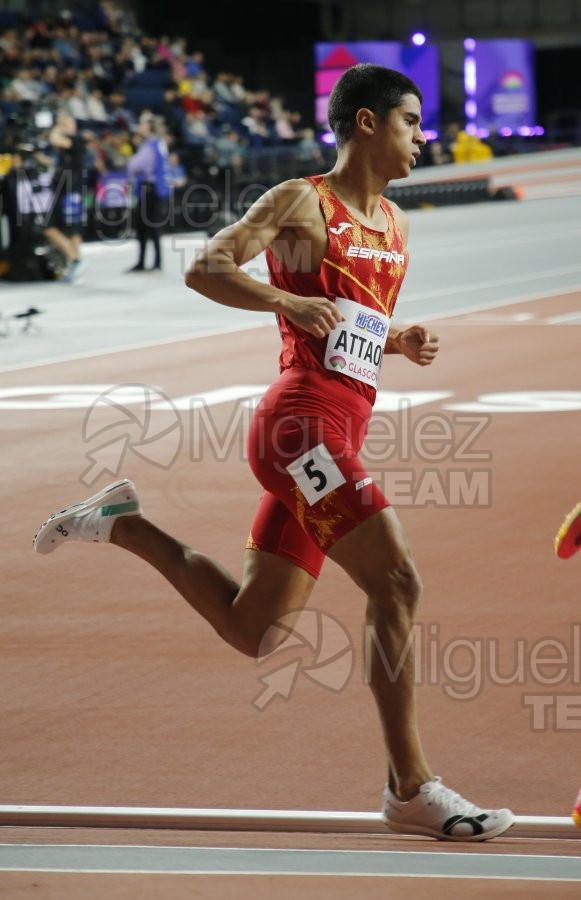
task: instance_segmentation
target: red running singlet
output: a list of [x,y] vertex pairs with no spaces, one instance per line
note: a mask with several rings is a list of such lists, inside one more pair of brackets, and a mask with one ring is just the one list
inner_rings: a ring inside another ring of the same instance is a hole
[[271,284],[299,296],[325,296],[339,306],[344,318],[326,338],[316,338],[282,316],[278,317],[281,336],[280,375],[264,396],[253,417],[248,443],[250,467],[266,492],[261,500],[246,547],[278,554],[318,577],[327,550],[341,537],[390,503],[368,474],[358,457],[372,412],[390,320],[408,264],[408,254],[390,206],[383,197],[380,202],[386,217],[386,231],[372,230],[358,221],[332,192],[322,175],[307,179],[317,191],[328,237],[328,247],[319,273],[291,272],[268,248],[266,254]]

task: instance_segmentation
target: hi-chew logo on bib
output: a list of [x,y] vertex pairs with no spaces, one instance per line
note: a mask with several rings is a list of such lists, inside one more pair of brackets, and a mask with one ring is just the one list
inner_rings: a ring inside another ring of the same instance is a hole
[[365,312],[358,312],[356,317],[355,324],[357,328],[369,332],[379,338],[385,340],[388,329],[388,323],[384,322],[378,315],[372,314]]
[[336,371],[377,388],[383,353],[389,329],[389,318],[385,315],[346,298],[337,298],[336,304],[345,319],[328,335],[324,362],[325,368]]

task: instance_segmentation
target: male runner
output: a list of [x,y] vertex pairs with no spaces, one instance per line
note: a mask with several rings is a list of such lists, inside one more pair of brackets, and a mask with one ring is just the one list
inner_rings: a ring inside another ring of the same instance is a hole
[[[230,645],[251,656],[270,651],[262,639],[272,624],[307,604],[326,555],[339,564],[367,597],[366,623],[375,633],[369,664],[371,685],[383,727],[389,764],[382,812],[390,830],[452,840],[484,840],[502,834],[514,822],[510,810],[481,810],[449,789],[432,772],[423,753],[417,728],[412,652],[405,653],[422,585],[397,516],[358,458],[372,409],[383,352],[402,354],[421,367],[432,363],[438,350],[438,338],[420,325],[399,329],[389,324],[407,264],[405,215],[382,195],[389,180],[409,175],[426,140],[421,130],[421,92],[407,77],[383,67],[365,64],[352,67],[340,78],[330,98],[329,121],[337,140],[338,159],[326,176],[287,181],[265,194],[239,222],[222,230],[192,262],[185,278],[188,286],[222,305],[277,313],[282,339],[281,374],[258,405],[249,436],[249,464],[266,491],[251,528],[240,585],[216,562],[173,539],[143,517],[134,485],[129,481],[117,482],[87,501],[52,516],[35,537],[35,550],[46,554],[67,540],[109,541],[138,555],[159,570]],[[262,285],[239,268],[265,248],[272,283]],[[403,657],[405,661],[397,679],[389,678],[385,659],[393,672]]]

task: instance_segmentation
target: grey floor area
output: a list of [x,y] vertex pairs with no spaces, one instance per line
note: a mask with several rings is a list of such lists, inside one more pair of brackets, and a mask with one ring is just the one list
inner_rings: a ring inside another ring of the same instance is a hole
[[[67,285],[54,282],[15,284],[0,281],[0,371],[60,359],[262,325],[274,325],[273,315],[224,308],[186,289],[183,277],[186,265],[207,239],[202,232],[164,237],[164,272],[128,274],[126,270],[136,261],[136,243],[132,239],[116,243],[92,243],[85,246],[86,271],[81,285]],[[488,308],[581,288],[581,195],[524,202],[502,201],[410,212],[410,265],[394,317],[399,322],[425,321],[467,310]],[[33,306],[43,311],[34,319],[35,327],[26,332],[15,315]],[[264,259],[259,257],[247,266],[250,273],[266,279]]]
[[0,845],[0,871],[37,871],[114,872],[218,874],[289,874],[433,877],[510,879],[544,881],[575,881],[581,879],[581,860],[575,857],[499,855],[493,854],[416,852],[412,851],[292,850],[193,847],[95,846]]

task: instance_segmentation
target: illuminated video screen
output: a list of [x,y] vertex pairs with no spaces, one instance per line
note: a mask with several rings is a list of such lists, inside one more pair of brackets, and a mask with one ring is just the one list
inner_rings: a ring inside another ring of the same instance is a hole
[[478,40],[468,38],[464,41],[465,55],[464,67],[466,102],[465,108],[468,129],[476,133],[488,133],[494,130],[504,137],[516,133],[526,136],[539,131],[536,122],[536,97],[534,63],[534,48],[532,42],[518,39]]

